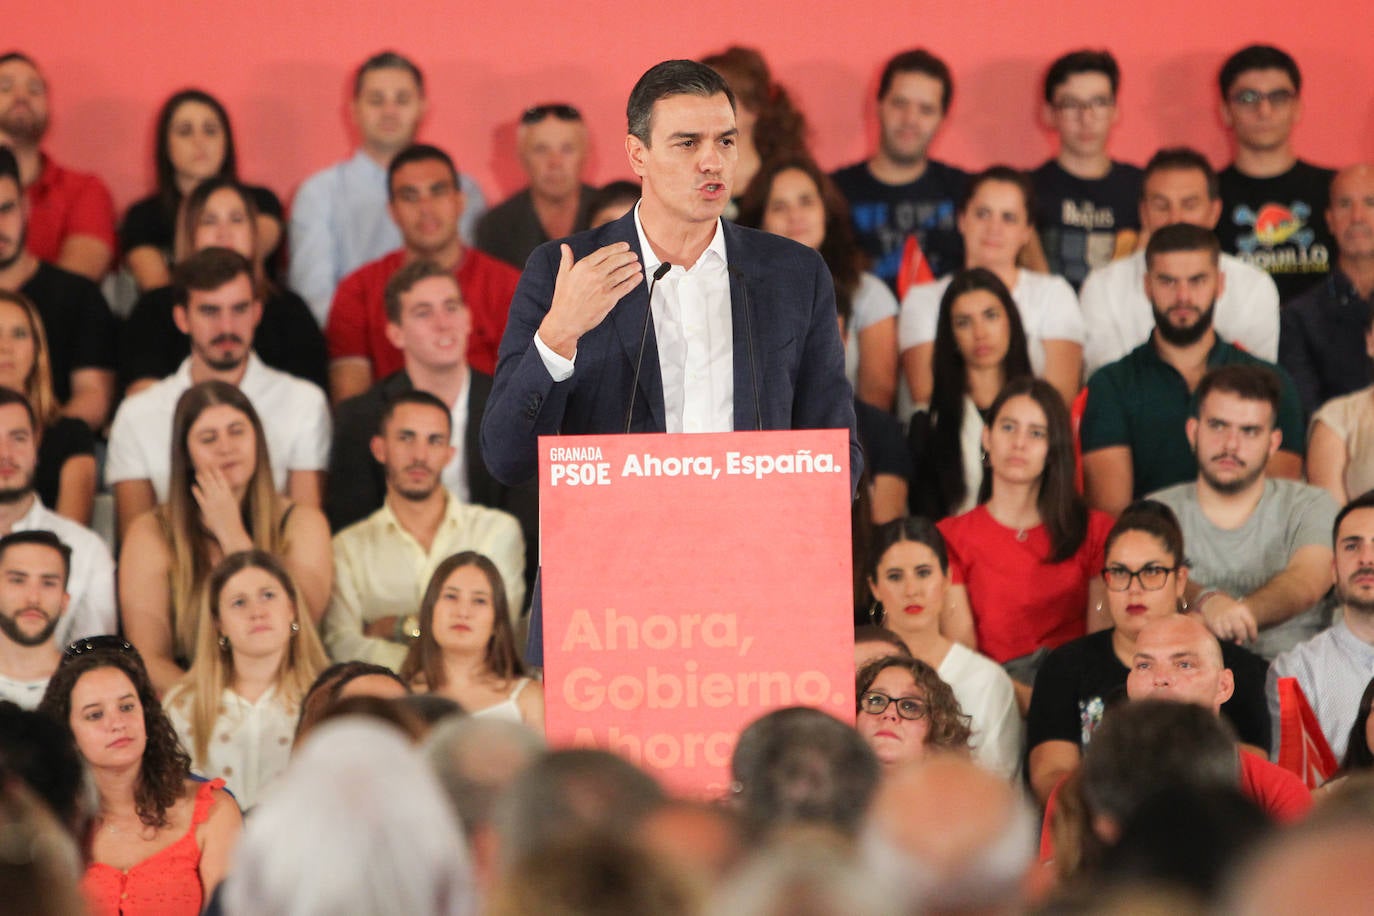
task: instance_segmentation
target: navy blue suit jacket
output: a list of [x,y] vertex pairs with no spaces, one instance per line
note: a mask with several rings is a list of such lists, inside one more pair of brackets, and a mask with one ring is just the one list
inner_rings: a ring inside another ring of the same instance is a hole
[[[850,386],[846,378],[831,275],[818,253],[782,237],[722,222],[732,290],[734,430],[832,428],[849,429],[852,484],[856,485],[862,466]],[[483,456],[493,476],[512,486],[536,476],[538,436],[624,432],[635,365],[648,307],[648,277],[617,303],[605,320],[578,340],[573,377],[555,384],[534,344],[534,335],[551,305],[560,258],[557,241],[538,247],[527,263],[514,298],[481,431]],[[656,342],[651,321],[634,405],[631,432],[665,432],[664,398]],[[627,242],[642,257],[632,211],[621,219],[566,239],[578,259],[617,241]],[[757,382],[757,413],[751,374],[751,350]],[[745,315],[746,294],[753,322]],[[752,349],[747,330],[752,322]]]

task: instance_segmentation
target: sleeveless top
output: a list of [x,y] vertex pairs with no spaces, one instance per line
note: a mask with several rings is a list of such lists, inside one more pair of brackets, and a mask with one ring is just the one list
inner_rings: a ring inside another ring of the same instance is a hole
[[216,790],[224,787],[224,780],[217,779],[200,785],[197,791],[190,826],[185,834],[170,845],[124,871],[106,863],[95,862],[89,865],[81,882],[81,889],[92,916],[138,916],[143,913],[165,916],[198,916],[202,905],[203,891],[198,870],[201,854],[196,838],[196,828],[207,820]]
[[527,677],[521,677],[517,682],[514,688],[505,700],[492,706],[471,713],[472,716],[502,720],[523,724],[523,718],[517,703],[517,699],[525,687],[529,684],[531,679]]

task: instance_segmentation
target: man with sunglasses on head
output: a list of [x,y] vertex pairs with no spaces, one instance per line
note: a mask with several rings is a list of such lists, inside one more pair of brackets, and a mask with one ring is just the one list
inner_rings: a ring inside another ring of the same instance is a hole
[[564,102],[532,106],[522,114],[517,131],[517,150],[521,165],[530,180],[528,186],[488,212],[477,226],[476,247],[522,270],[531,252],[540,245],[551,240],[564,238],[588,227],[590,202],[595,189],[581,181],[588,154],[588,134],[581,112]]
[[1325,217],[1333,172],[1298,159],[1293,149],[1292,133],[1302,114],[1301,75],[1294,58],[1274,46],[1252,44],[1231,55],[1219,72],[1222,120],[1235,136],[1235,161],[1219,174],[1224,212],[1216,228],[1224,250],[1270,273],[1284,303],[1324,279],[1334,258],[1334,242]]
[[24,709],[35,709],[42,697],[48,681],[62,658],[54,636],[71,599],[66,589],[72,550],[50,531],[34,530],[10,533],[0,538],[0,700],[12,701]]

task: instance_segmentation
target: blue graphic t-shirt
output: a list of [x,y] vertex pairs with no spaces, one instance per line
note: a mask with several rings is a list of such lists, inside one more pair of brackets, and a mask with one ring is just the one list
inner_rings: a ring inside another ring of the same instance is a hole
[[1219,174],[1223,211],[1216,230],[1223,250],[1270,274],[1277,286],[1283,304],[1325,279],[1336,257],[1334,240],[1325,222],[1330,184],[1335,172],[1299,161],[1288,172],[1269,178],[1254,178],[1240,173],[1233,164]]

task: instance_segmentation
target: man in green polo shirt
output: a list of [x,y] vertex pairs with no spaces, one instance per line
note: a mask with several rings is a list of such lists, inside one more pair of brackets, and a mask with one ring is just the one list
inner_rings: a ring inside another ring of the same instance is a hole
[[1196,413],[1195,387],[1209,368],[1233,364],[1260,364],[1275,370],[1281,378],[1282,391],[1278,425],[1283,441],[1266,466],[1267,477],[1301,479],[1304,438],[1300,403],[1293,382],[1281,368],[1250,355],[1218,338],[1212,325],[1214,306],[1225,280],[1219,269],[1219,243],[1211,230],[1187,224],[1173,224],[1153,232],[1146,250],[1145,292],[1152,305],[1156,327],[1149,340],[1119,360],[1102,367],[1089,380],[1081,433],[1086,496],[1091,506],[1116,515],[1133,500],[1166,486],[1196,479],[1197,465],[1185,432],[1186,420]]

